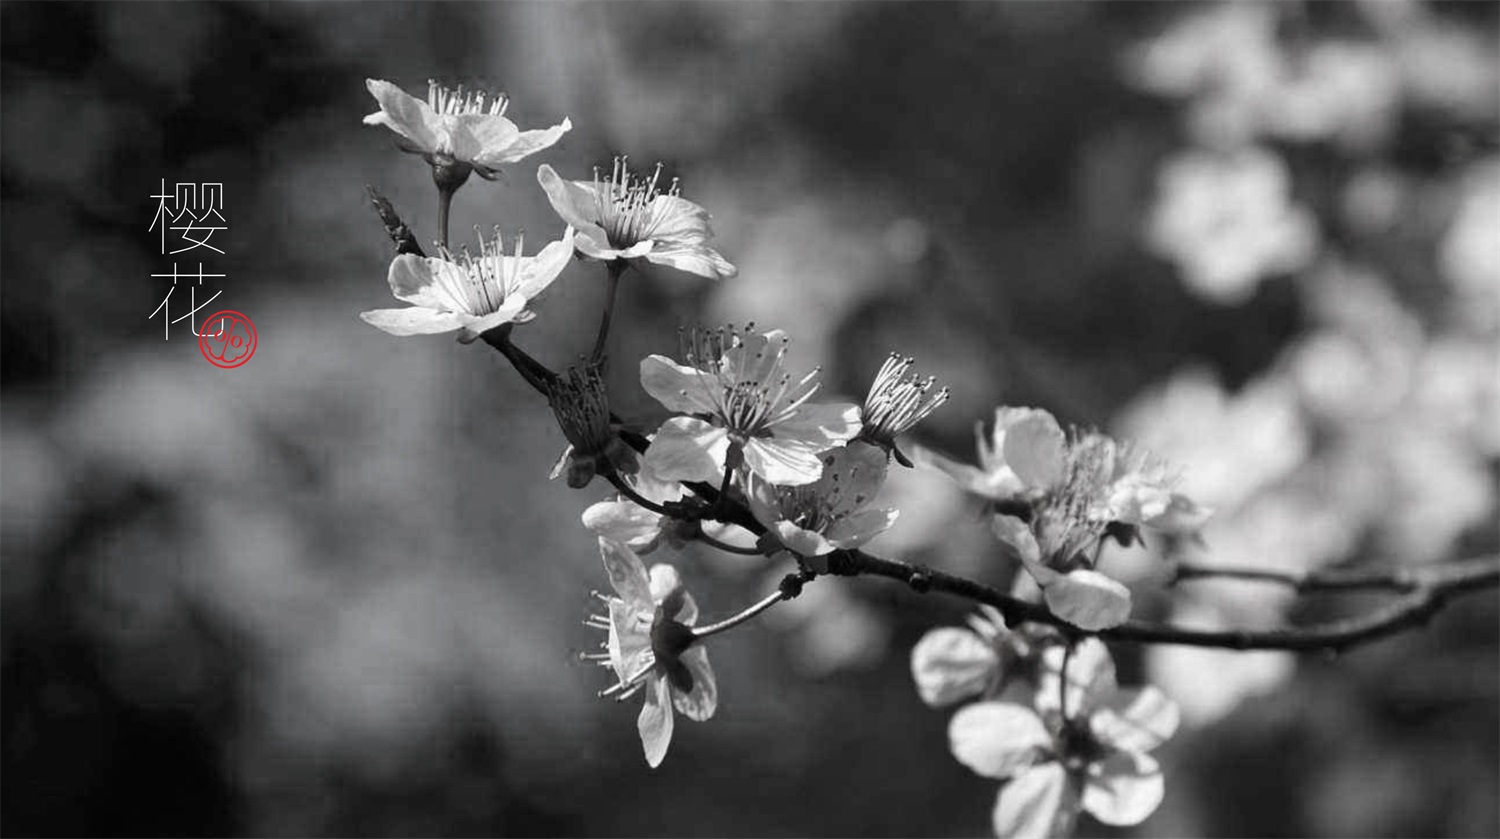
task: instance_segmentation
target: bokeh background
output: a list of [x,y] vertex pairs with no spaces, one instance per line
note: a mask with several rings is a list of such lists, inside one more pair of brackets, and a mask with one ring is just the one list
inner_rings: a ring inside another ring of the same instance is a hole
[[[1235,4],[1095,3],[23,4],[0,5],[3,406],[2,830],[9,835],[987,835],[995,788],[949,756],[945,713],[923,707],[910,683],[908,651],[925,629],[962,620],[964,605],[877,581],[829,581],[713,645],[723,702],[710,724],[683,724],[660,771],[645,768],[629,707],[593,698],[604,678],[569,657],[596,640],[579,624],[605,577],[578,513],[606,493],[545,480],[563,441],[544,406],[492,350],[443,337],[396,339],[359,322],[358,311],[393,305],[383,278],[392,250],[363,193],[367,182],[386,192],[423,241],[434,238],[435,198],[425,165],[359,119],[374,108],[363,79],[387,78],[420,95],[429,76],[508,91],[523,128],[575,121],[563,143],[457,195],[453,227],[525,227],[535,243],[562,232],[533,177],[541,161],[574,178],[621,151],[642,165],[659,159],[714,216],[719,245],[742,273],[721,285],[667,273],[627,278],[612,344],[616,407],[648,423],[663,415],[632,379],[636,358],[675,349],[678,324],[752,321],[790,330],[799,362],[825,365],[829,394],[858,398],[885,352],[909,352],[954,390],[917,439],[958,458],[972,457],[972,428],[1000,403],[1047,406],[1064,420],[1133,436],[1182,467],[1184,488],[1218,509],[1202,560],[1292,568],[1438,562],[1497,549],[1500,293],[1497,5],[1392,2]],[[1497,597],[1491,591],[1457,602],[1424,629],[1337,658],[1119,648],[1124,681],[1155,680],[1184,705],[1185,729],[1163,750],[1168,798],[1135,835],[1493,836],[1500,831]],[[205,364],[186,329],[149,318],[169,287],[151,223],[159,180],[226,184],[220,304],[254,319],[261,345],[249,365],[225,372]],[[933,475],[900,471],[886,489],[903,517],[873,548],[1004,585],[1012,576],[973,505]],[[1162,593],[1159,556],[1140,550],[1104,560],[1136,586],[1139,615],[1205,626],[1262,626],[1335,617],[1369,602],[1294,600],[1266,587],[1193,584]],[[602,293],[600,266],[574,263],[517,340],[554,367],[588,350]],[[709,615],[725,614],[766,592],[785,568],[690,550],[675,558]]]

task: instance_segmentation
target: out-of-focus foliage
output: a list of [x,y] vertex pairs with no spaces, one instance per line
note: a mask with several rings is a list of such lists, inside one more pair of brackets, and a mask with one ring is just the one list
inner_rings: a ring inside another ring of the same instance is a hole
[[[602,574],[580,511],[604,495],[543,480],[564,443],[543,403],[484,345],[387,337],[355,317],[386,302],[390,248],[362,188],[378,185],[426,243],[435,237],[435,199],[426,167],[365,125],[367,76],[418,89],[431,76],[505,89],[522,125],[575,124],[556,147],[458,193],[452,229],[500,224],[548,241],[561,229],[534,177],[539,162],[577,179],[618,151],[666,165],[714,216],[715,245],[741,269],[735,280],[629,275],[615,316],[610,379],[616,409],[650,422],[662,411],[636,384],[636,359],[675,350],[678,324],[755,321],[793,334],[797,365],[824,364],[830,394],[857,400],[889,350],[911,353],[954,394],[920,429],[922,442],[961,457],[975,422],[1004,401],[1135,437],[1183,468],[1182,488],[1220,510],[1196,559],[1290,567],[1435,561],[1496,548],[1500,302],[1497,14],[1494,4],[793,4],[624,2],[589,4],[22,4],[1,7],[0,143],[3,587],[3,830],[16,834],[381,834],[969,835],[984,829],[995,790],[948,755],[945,716],[926,710],[910,682],[906,652],[928,627],[958,622],[963,606],[872,581],[825,581],[714,647],[722,703],[711,724],[686,726],[659,771],[641,764],[632,708],[594,700],[598,674],[568,663]],[[1184,706],[1185,727],[1161,752],[1168,795],[1142,835],[1494,835],[1500,730],[1494,595],[1459,603],[1425,629],[1331,661],[1162,649],[1115,651],[1129,682],[1153,679]],[[262,344],[245,368],[207,366],[180,325],[167,342],[149,315],[165,291],[149,226],[158,180],[225,182],[224,304],[254,318]],[[1005,585],[1014,576],[975,509],[933,475],[896,468],[879,503],[904,512],[873,548]],[[1158,560],[1142,551],[1106,554],[1105,567],[1132,582],[1139,616],[1252,627],[1336,615],[1262,587],[1196,584],[1161,598]],[[589,349],[604,282],[600,266],[575,262],[534,306],[543,316],[517,340],[556,368]],[[711,621],[788,570],[692,549],[675,561]]]

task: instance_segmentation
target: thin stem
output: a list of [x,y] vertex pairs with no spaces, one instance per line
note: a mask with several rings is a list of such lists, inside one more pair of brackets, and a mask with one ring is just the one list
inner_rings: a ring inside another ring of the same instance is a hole
[[615,472],[611,471],[606,476],[610,482],[624,496],[636,504],[652,512],[672,518],[672,512],[667,508],[642,496]]
[[1230,566],[1201,565],[1182,563],[1176,564],[1172,582],[1212,579],[1231,579],[1262,582],[1286,586],[1300,593],[1322,591],[1376,590],[1410,592],[1427,585],[1463,574],[1475,567],[1473,559],[1415,568],[1395,568],[1384,571],[1372,571],[1364,569],[1331,569],[1316,571],[1286,571]]
[[748,621],[777,603],[787,598],[785,592],[779,589],[743,611],[715,624],[693,628],[693,638],[700,640],[724,632]]
[[748,548],[734,545],[720,540],[700,531],[697,538],[704,543],[725,552],[739,555],[752,556],[761,556],[762,552],[754,547]]
[[438,183],[438,223],[440,235],[440,243],[445,251],[449,245],[449,213],[452,199],[459,186],[448,183]]
[[1067,672],[1073,653],[1075,645],[1071,640],[1065,643],[1063,659],[1059,679],[1059,703],[1061,717],[1065,725],[1069,718],[1067,698],[1068,693]]
[[628,266],[624,260],[616,259],[606,263],[607,275],[604,307],[597,336],[591,356],[593,362],[598,363],[603,357],[609,333],[620,277]]

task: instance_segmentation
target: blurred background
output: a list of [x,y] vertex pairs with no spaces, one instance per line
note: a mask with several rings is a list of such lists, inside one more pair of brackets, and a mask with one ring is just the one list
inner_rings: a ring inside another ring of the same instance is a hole
[[[1066,421],[1132,436],[1180,466],[1185,490],[1217,509],[1200,560],[1292,568],[1437,562],[1496,550],[1500,443],[1499,5],[1394,2],[1177,4],[1096,3],[26,4],[0,5],[3,406],[0,410],[4,832],[11,835],[987,835],[995,788],[949,756],[945,713],[923,707],[910,683],[908,650],[927,628],[962,621],[965,605],[876,580],[830,580],[713,645],[722,706],[709,724],[680,723],[665,765],[648,771],[635,732],[636,707],[594,699],[605,678],[569,657],[597,639],[578,624],[606,579],[579,512],[607,493],[545,480],[564,442],[544,405],[491,349],[442,337],[395,339],[358,321],[359,311],[393,305],[384,277],[392,251],[363,190],[384,190],[424,243],[435,238],[435,196],[426,166],[359,118],[375,109],[363,80],[387,78],[421,97],[428,77],[506,90],[523,129],[574,120],[561,144],[457,194],[453,233],[500,224],[538,244],[562,233],[534,178],[540,162],[578,179],[617,152],[665,166],[714,217],[718,246],[742,273],[722,285],[668,272],[627,276],[611,346],[616,409],[650,423],[663,417],[632,376],[642,354],[675,351],[678,324],[752,321],[789,330],[798,362],[825,365],[828,394],[858,399],[887,351],[903,351],[954,390],[917,439],[956,458],[971,459],[973,425],[1000,404],[1045,406]],[[1425,629],[1331,658],[1119,647],[1123,682],[1155,681],[1184,706],[1185,729],[1164,748],[1167,800],[1134,832],[1082,822],[1084,835],[1493,836],[1500,832],[1497,596],[1459,599]],[[225,183],[216,307],[244,311],[260,331],[256,357],[233,371],[206,364],[185,326],[150,318],[170,286],[152,224],[159,181]],[[1012,577],[975,506],[935,476],[898,469],[886,491],[903,517],[872,549],[1005,585]],[[1106,568],[1136,585],[1137,615],[1201,626],[1260,626],[1333,618],[1374,601],[1293,600],[1265,586],[1193,583],[1162,593],[1159,556],[1140,550],[1105,557]],[[516,341],[556,368],[589,349],[602,295],[602,268],[575,262],[550,290]],[[728,614],[769,591],[785,567],[691,549],[673,558],[709,616]]]

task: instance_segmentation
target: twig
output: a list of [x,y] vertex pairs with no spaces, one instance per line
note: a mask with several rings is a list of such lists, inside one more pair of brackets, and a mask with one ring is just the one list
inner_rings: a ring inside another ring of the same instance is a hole
[[409,254],[421,257],[425,255],[412,232],[402,221],[387,198],[372,186],[366,184],[366,189],[375,210],[380,217],[386,232],[396,246],[397,254]]

